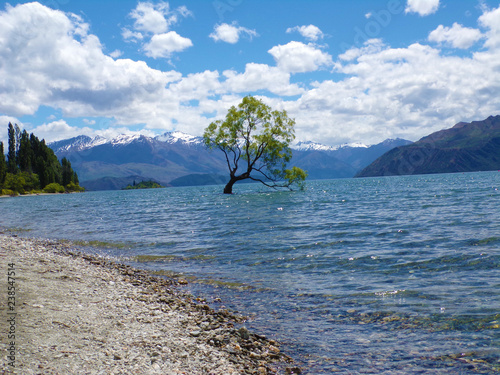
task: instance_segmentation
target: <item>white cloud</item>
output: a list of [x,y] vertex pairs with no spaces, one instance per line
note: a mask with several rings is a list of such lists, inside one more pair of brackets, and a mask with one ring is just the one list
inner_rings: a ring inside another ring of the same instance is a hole
[[263,64],[250,63],[246,65],[245,72],[240,74],[232,70],[224,71],[223,74],[227,79],[223,85],[229,92],[243,93],[255,91],[266,90],[274,94],[288,96],[299,95],[305,91],[294,84],[290,84],[290,74],[276,67],[272,67]]
[[109,54],[112,57],[116,59],[123,55],[123,51],[117,50],[115,50]]
[[140,2],[134,10],[130,14],[131,18],[135,19],[134,26],[136,30],[157,34],[166,32],[168,29],[168,24],[165,17],[169,12],[169,7],[168,3],[158,3],[156,6],[151,3]]
[[149,68],[146,63],[123,59],[116,60],[104,54],[102,46],[95,35],[87,35],[75,36],[76,31],[83,29],[78,21],[59,11],[50,9],[38,3],[28,3],[9,8],[4,12],[0,12],[0,23],[4,25],[0,30],[0,59],[2,63],[0,70],[0,81],[4,87],[0,94],[0,112],[18,116],[35,113],[40,105],[44,105],[62,109],[64,116],[113,116],[116,110],[120,113],[127,108],[146,106],[155,98],[161,96],[167,84],[180,79],[181,75],[175,72],[163,72]]
[[147,56],[154,58],[170,58],[173,52],[180,52],[192,46],[193,44],[191,40],[183,37],[178,34],[174,31],[170,31],[170,32],[163,34],[154,35],[148,43],[143,46]]
[[484,58],[489,55],[478,54],[473,58],[450,56],[443,56],[438,49],[416,43],[405,48],[393,48],[377,43],[347,52],[352,58],[336,65],[337,72],[347,75],[346,79],[336,82],[328,80],[317,84],[315,88],[309,90],[297,101],[289,104],[289,111],[297,120],[297,138],[306,137],[312,128],[321,129],[322,139],[335,143],[361,140],[367,143],[375,143],[390,137],[399,137],[415,140],[434,131],[449,127],[460,121],[468,121],[482,119],[500,110],[500,97],[495,94],[500,86],[500,73],[497,62]]
[[[126,131],[128,126],[144,125],[143,133],[176,129],[197,135],[215,118],[222,118],[230,106],[238,103],[244,94],[258,95],[277,109],[286,109],[296,120],[296,138],[314,140],[329,144],[360,141],[372,144],[390,137],[401,137],[414,140],[460,121],[478,120],[500,112],[500,68],[500,9],[485,10],[479,21],[484,40],[484,48],[465,57],[442,54],[440,48],[418,43],[394,49],[379,39],[371,39],[362,46],[348,50],[334,61],[322,46],[294,42],[274,47],[268,51],[275,58],[276,66],[248,62],[243,70],[205,71],[184,76],[176,71],[163,72],[149,67],[145,62],[111,57],[81,18],[45,7],[38,3],[29,3],[6,8],[0,15],[0,120],[6,124],[24,115],[34,114],[41,105],[59,109],[63,118],[78,117],[89,119],[84,128],[71,127],[63,120],[51,121],[30,130],[51,140],[66,138],[88,131],[87,135],[106,134],[114,135]],[[315,71],[322,68],[334,69],[337,74],[329,79],[309,85],[300,85],[290,79],[294,73]],[[172,31],[171,41],[180,41],[178,45],[159,39],[157,45],[151,45],[148,53],[164,56],[186,47],[190,43]],[[468,44],[455,38],[463,29],[451,27],[441,43]],[[92,121],[101,118],[109,119],[109,125],[102,125],[102,121],[92,126]]]
[[288,28],[286,31],[287,33],[291,33],[296,31],[300,33],[303,37],[311,41],[317,41],[318,39],[322,39],[324,36],[323,32],[316,26],[312,25],[304,26],[306,25],[300,26],[296,26],[292,28]]
[[475,43],[483,37],[479,29],[468,28],[461,25],[455,22],[452,27],[445,27],[441,25],[430,33],[428,39],[430,42],[445,43],[450,44],[453,48],[468,49]]
[[406,13],[417,13],[421,16],[426,16],[434,13],[438,10],[440,1],[438,0],[408,0],[406,9],[405,10]]
[[487,40],[485,43],[485,47],[491,48],[495,48],[500,47],[500,5],[498,8],[491,10],[485,9],[484,13],[479,19],[479,24],[484,27],[488,29],[487,34]]
[[330,66],[333,64],[331,56],[327,53],[322,51],[311,44],[307,45],[297,41],[293,41],[285,45],[279,45],[272,48],[268,51],[274,58],[279,68],[287,72],[294,73],[315,71],[321,68]]
[[128,15],[135,20],[134,25],[134,29],[141,32],[156,34],[162,34],[167,32],[171,26],[177,23],[180,17],[186,17],[192,14],[184,5],[172,11],[168,2],[161,1],[155,4],[148,2],[139,2],[136,8]]
[[138,32],[134,32],[128,29],[124,28],[123,30],[122,28],[122,35],[123,39],[127,41],[131,41],[136,42],[144,39],[144,37],[142,33]]
[[108,139],[112,139],[122,134],[131,135],[141,134],[149,136],[157,135],[155,133],[146,129],[142,129],[141,131],[132,131],[125,127],[110,127],[103,129],[94,129],[87,127],[70,126],[65,120],[58,120],[53,122],[46,123],[26,130],[30,133],[34,133],[39,139],[44,139],[48,143],[71,138],[81,135],[86,135],[92,137],[100,136]]
[[219,73],[216,71],[210,71],[208,70],[203,72],[191,74],[181,80],[180,81],[170,85],[169,90],[169,95],[172,95],[173,99],[179,102],[187,102],[191,100],[202,100],[207,97],[223,93],[222,86],[219,80]]
[[92,129],[85,127],[86,128],[73,127],[67,124],[66,120],[58,120],[50,123],[41,125],[28,130],[29,133],[33,133],[40,139],[44,139],[47,143],[56,141],[75,137],[82,134],[87,135],[93,135],[94,131]]
[[170,58],[173,52],[180,52],[193,45],[191,40],[181,36],[174,31],[170,30],[172,26],[178,23],[180,18],[184,18],[193,15],[184,5],[172,10],[168,2],[161,1],[154,4],[150,2],[139,2],[135,9],[130,12],[129,17],[135,20],[132,30],[128,27],[122,29],[122,36],[125,41],[130,41],[134,42],[143,41],[142,48],[148,57],[159,58]]
[[234,23],[231,25],[225,23],[214,26],[214,32],[209,35],[214,41],[222,41],[227,43],[234,44],[238,42],[241,35],[246,34],[250,38],[258,35],[256,31],[245,28]]

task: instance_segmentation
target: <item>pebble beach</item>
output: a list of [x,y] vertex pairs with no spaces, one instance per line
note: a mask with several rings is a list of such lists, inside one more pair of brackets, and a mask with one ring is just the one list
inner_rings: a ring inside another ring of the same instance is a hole
[[289,357],[280,351],[279,343],[245,329],[244,318],[224,309],[216,310],[180,289],[177,281],[154,276],[116,261],[78,251],[71,243],[37,239],[28,239],[0,233],[0,254],[2,270],[1,313],[4,324],[8,323],[1,336],[2,354],[0,361],[0,373],[25,374],[173,374],[300,374],[300,370]]

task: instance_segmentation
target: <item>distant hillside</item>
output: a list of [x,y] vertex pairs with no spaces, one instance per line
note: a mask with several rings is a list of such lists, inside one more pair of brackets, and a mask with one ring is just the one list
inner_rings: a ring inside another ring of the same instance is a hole
[[[221,152],[207,150],[201,138],[178,132],[167,133],[153,138],[141,135],[122,135],[112,139],[82,136],[49,144],[59,158],[67,157],[80,178],[80,184],[88,190],[115,190],[137,181],[153,179],[164,186],[191,186],[226,183],[228,174],[226,160]],[[410,143],[404,139],[388,140],[373,146],[358,144],[332,147],[310,142],[299,143],[293,147],[293,158],[290,163],[308,171],[309,179],[325,179],[354,177],[355,173],[392,148]]]
[[425,137],[410,145],[396,148],[386,153],[360,172],[357,177],[444,173],[500,170],[500,116],[491,116],[484,120],[467,123],[462,122],[449,129],[439,131]]

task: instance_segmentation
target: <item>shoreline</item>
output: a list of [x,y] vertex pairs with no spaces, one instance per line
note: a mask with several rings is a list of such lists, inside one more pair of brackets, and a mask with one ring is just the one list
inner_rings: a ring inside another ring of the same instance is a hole
[[[225,310],[216,311],[179,288],[175,280],[150,275],[148,272],[101,257],[83,253],[70,243],[46,240],[23,238],[0,232],[0,257],[2,265],[2,303],[0,307],[3,321],[11,320],[11,331],[2,334],[2,359],[0,368],[10,373],[35,374],[41,373],[62,374],[72,373],[91,374],[211,374],[215,375],[246,374],[299,374],[300,370],[287,355],[281,353],[278,342],[247,330],[242,324],[244,319]],[[13,348],[14,358],[9,358]]]
[[31,193],[12,195],[0,195],[0,198],[12,198],[23,197],[42,196],[62,195],[69,194],[74,194],[85,193],[85,191],[81,192],[75,191],[67,191],[69,192],[57,193],[47,193],[43,192],[37,193]]

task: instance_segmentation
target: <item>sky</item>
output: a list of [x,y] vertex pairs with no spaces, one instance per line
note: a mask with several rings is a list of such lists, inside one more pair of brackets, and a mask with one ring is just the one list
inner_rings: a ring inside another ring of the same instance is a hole
[[11,122],[49,142],[81,135],[112,137],[121,134],[142,134],[153,136],[173,130],[199,136],[211,122],[224,117],[231,106],[237,105],[246,94],[256,96],[274,109],[285,110],[295,121],[296,140],[317,142],[332,146],[349,143],[375,144],[389,138],[402,138],[414,141],[435,131],[450,127],[461,121],[481,120],[500,113],[500,0],[174,0],[170,1],[104,0],[45,0],[40,2],[0,1],[0,126],[5,123],[5,131],[0,131],[0,141],[7,141],[7,124]]

